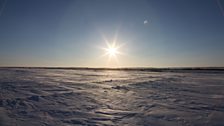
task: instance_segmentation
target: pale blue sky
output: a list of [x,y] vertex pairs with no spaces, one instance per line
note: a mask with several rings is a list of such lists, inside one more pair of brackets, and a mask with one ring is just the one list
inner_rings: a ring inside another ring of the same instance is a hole
[[[87,67],[178,67],[183,66],[187,67],[198,66],[224,66],[224,17],[223,13],[224,1],[210,0],[117,0],[18,0],[0,0],[0,66],[34,66]],[[126,55],[117,55],[117,62],[114,58],[108,61],[108,56],[101,57],[106,52],[99,47],[107,47],[103,37],[112,42],[117,33],[117,44],[126,44],[118,50]]]

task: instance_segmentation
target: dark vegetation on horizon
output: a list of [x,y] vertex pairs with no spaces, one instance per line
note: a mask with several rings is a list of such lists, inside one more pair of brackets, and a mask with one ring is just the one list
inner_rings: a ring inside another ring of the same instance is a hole
[[170,72],[187,71],[196,71],[200,72],[201,71],[206,72],[204,71],[219,72],[224,72],[224,67],[173,67],[161,68],[145,67],[129,67],[113,68],[105,68],[101,67],[97,68],[85,67],[0,67],[0,69],[6,69],[10,68],[19,69],[56,69],[73,70],[97,70],[95,71],[102,70],[117,70],[134,71],[141,71],[158,72]]

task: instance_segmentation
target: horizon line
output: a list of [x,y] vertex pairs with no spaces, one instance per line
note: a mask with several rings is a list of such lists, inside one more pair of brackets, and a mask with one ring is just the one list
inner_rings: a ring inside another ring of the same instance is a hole
[[66,67],[50,66],[46,66],[42,67],[36,66],[0,66],[0,70],[2,68],[19,68],[36,69],[65,69],[70,70],[68,69],[73,70],[224,70],[224,67],[216,67],[212,66],[208,67]]

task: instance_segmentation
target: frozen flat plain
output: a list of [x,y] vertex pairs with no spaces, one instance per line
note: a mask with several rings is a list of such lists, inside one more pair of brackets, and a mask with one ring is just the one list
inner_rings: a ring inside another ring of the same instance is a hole
[[8,68],[7,68],[0,68],[0,126],[74,126],[78,125],[91,126],[224,126],[224,71],[202,70],[184,70],[155,72],[151,71],[131,70],[89,70],[49,69]]

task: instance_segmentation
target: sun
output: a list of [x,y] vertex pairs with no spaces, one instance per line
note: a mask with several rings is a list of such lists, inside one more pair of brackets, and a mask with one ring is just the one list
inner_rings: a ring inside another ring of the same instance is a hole
[[117,32],[112,40],[108,40],[104,35],[102,35],[103,41],[104,39],[105,46],[103,47],[99,47],[102,51],[103,49],[103,54],[99,57],[107,57],[107,65],[110,67],[116,67],[120,65],[120,61],[122,61],[121,57],[125,56],[127,54],[123,53],[124,49],[123,51],[124,48],[123,47],[127,44],[123,42],[122,42],[117,39],[118,34]]
[[111,56],[115,56],[119,53],[117,49],[118,48],[112,47],[108,47],[110,48],[106,48],[106,54],[110,55]]
[[121,48],[121,45],[117,45],[116,42],[111,43],[107,42],[106,41],[107,47],[106,48],[102,48],[105,52],[106,53],[102,56],[108,55],[106,56],[109,56],[110,60],[112,57],[117,58],[117,55],[123,54],[118,50]]

